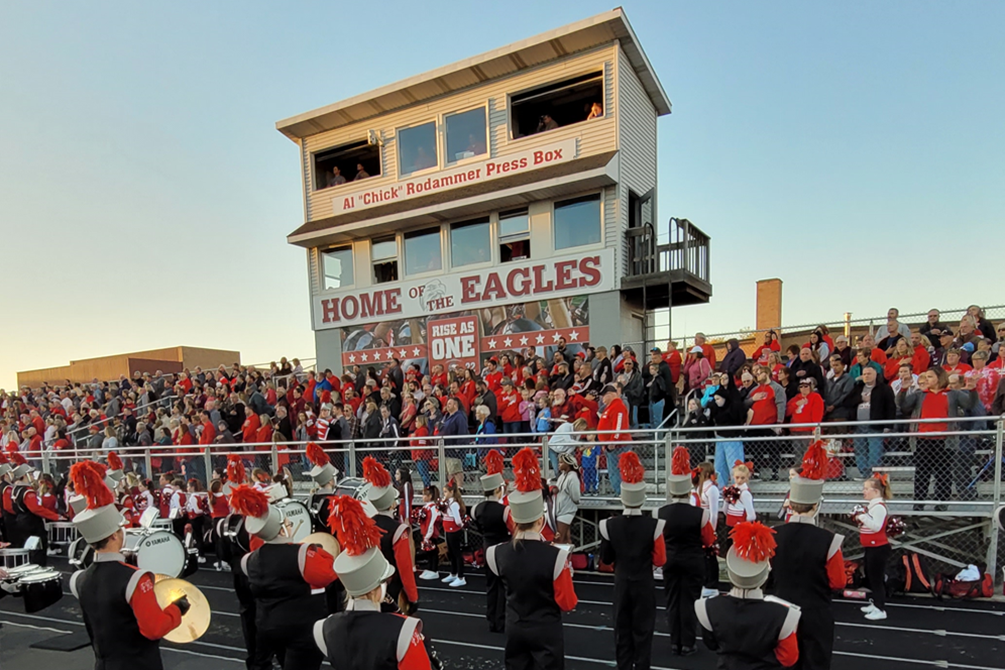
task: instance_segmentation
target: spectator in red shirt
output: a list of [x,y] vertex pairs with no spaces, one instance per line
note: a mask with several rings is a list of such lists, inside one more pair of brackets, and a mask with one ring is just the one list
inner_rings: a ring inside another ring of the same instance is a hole
[[764,342],[753,351],[752,359],[760,365],[768,365],[768,357],[771,352],[781,352],[781,346],[777,334],[774,330],[767,330],[764,335]]
[[706,337],[704,333],[698,332],[695,336],[695,346],[700,346],[702,349],[702,353],[713,371],[716,367],[716,353],[714,347],[706,342]]
[[912,351],[913,349],[912,366],[913,370],[920,373],[929,368],[931,363],[931,344],[928,338],[920,333],[915,332],[910,335]]
[[663,359],[669,366],[671,374],[671,381],[675,386],[678,384],[682,370],[683,364],[682,356],[678,349],[678,342],[671,340],[667,344],[667,352],[663,355]]
[[[787,403],[786,416],[791,424],[816,424],[822,421],[825,408],[823,398],[816,391],[816,381],[810,377],[802,380],[798,386],[799,393]],[[812,426],[799,426],[789,429],[794,434],[810,434],[816,429]]]
[[[769,427],[778,422],[778,410],[773,389],[768,375],[764,373],[764,368],[758,366],[759,384],[751,389],[748,397],[750,404],[747,414],[746,425],[760,427],[748,431],[747,437],[770,437],[775,434]],[[774,440],[745,441],[750,456],[757,462],[758,468],[763,474],[771,473],[771,479],[776,479],[779,466],[779,444]]]
[[887,358],[885,352],[878,348],[877,348],[875,339],[873,335],[868,333],[861,337],[861,346],[870,349],[871,351],[870,359],[880,365],[881,367],[885,365]]
[[952,348],[946,351],[946,363],[942,366],[948,375],[955,374],[964,375],[973,369],[970,365],[961,362],[961,350],[956,348]]

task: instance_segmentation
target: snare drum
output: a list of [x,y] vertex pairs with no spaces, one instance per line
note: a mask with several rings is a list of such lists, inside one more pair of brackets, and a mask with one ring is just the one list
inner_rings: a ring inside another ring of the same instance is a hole
[[0,549],[0,560],[2,560],[4,569],[8,570],[29,563],[29,550],[21,548],[11,548]]
[[67,554],[70,564],[80,569],[87,569],[93,562],[93,549],[81,536],[70,544]]
[[60,600],[62,596],[62,585],[60,573],[56,570],[43,568],[25,575],[19,579],[18,583],[26,613],[30,614],[43,610]]
[[287,498],[273,504],[282,511],[286,520],[291,524],[293,534],[291,539],[295,542],[302,542],[312,531],[312,523],[310,514],[306,506],[295,500]]
[[50,547],[61,547],[69,545],[80,536],[75,525],[71,522],[50,522],[46,524],[48,531],[48,542]]
[[242,556],[250,551],[249,540],[248,534],[244,527],[244,517],[238,514],[233,513],[224,518],[219,528],[222,528],[222,534],[231,551],[231,555],[235,557]]

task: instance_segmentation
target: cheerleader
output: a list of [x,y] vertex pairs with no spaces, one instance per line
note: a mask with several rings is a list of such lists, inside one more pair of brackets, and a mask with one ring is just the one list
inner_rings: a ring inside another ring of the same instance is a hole
[[865,509],[857,508],[853,513],[853,519],[858,523],[860,531],[860,542],[864,549],[864,563],[866,580],[871,591],[872,599],[870,604],[862,608],[866,619],[874,621],[887,619],[885,586],[886,576],[886,567],[891,551],[886,531],[888,516],[886,501],[893,497],[887,474],[880,474],[867,479],[863,485],[863,496],[868,503]]
[[186,514],[191,527],[195,545],[199,552],[198,563],[205,562],[204,551],[204,531],[207,515],[210,511],[208,496],[199,480],[191,477],[188,482],[188,494],[186,502]]
[[[720,490],[715,484],[715,472],[713,464],[706,461],[698,465],[693,472],[692,478],[695,488],[693,493],[695,506],[708,511],[710,523],[714,534],[717,524],[721,502]],[[701,597],[708,597],[718,593],[719,583],[719,567],[717,550],[713,541],[706,549],[704,560],[705,567],[703,585],[701,592]]]
[[[483,547],[486,553],[491,546],[510,541],[513,525],[510,509],[501,501],[505,490],[505,481],[503,477],[504,461],[500,451],[492,450],[485,455],[486,474],[480,478],[485,497],[472,511],[472,518],[483,539]],[[505,632],[505,598],[502,582],[489,570],[486,575],[487,616],[490,632]]]
[[57,499],[55,492],[56,487],[51,476],[47,474],[43,474],[39,479],[38,488],[38,494],[41,506],[46,509],[57,514]]
[[439,551],[437,540],[439,539],[442,525],[442,515],[439,489],[434,485],[430,485],[423,490],[423,505],[418,511],[418,515],[420,539],[420,550],[417,554],[417,563],[424,563],[426,567],[419,576],[420,579],[429,581],[438,579]]
[[175,478],[172,483],[171,495],[168,502],[168,518],[172,520],[173,531],[180,539],[184,539],[185,534],[184,530],[187,522],[187,497],[185,493],[185,482],[180,478]]
[[516,489],[509,497],[509,505],[515,525],[515,533],[512,542],[491,546],[485,555],[488,568],[502,579],[506,592],[505,651],[505,667],[509,670],[536,668],[540,670],[561,670],[564,666],[564,643],[561,612],[573,610],[578,602],[574,589],[566,551],[547,544],[542,539],[541,532],[544,526],[544,506],[540,468],[537,456],[530,448],[524,448],[512,459]]
[[141,479],[139,485],[139,492],[136,498],[137,510],[141,515],[148,509],[156,506],[155,498],[153,494],[153,485],[151,480]]
[[223,491],[224,483],[219,479],[214,479],[210,486],[209,499],[210,503],[212,536],[215,549],[216,559],[213,567],[218,571],[223,571],[229,568],[223,559],[225,552],[223,545],[225,538],[223,534],[223,525],[230,512],[229,501]]
[[732,472],[735,485],[731,487],[726,487],[723,491],[723,497],[727,499],[726,516],[726,524],[731,529],[742,522],[751,522],[756,521],[756,513],[754,509],[752,496],[748,486],[752,470],[752,463],[743,463],[736,460]]
[[261,492],[265,492],[274,484],[272,476],[265,470],[261,468],[254,468],[252,472],[253,487]]
[[461,546],[464,523],[464,517],[467,513],[465,504],[460,490],[455,481],[450,481],[447,486],[447,495],[444,501],[443,528],[446,541],[450,566],[450,574],[441,581],[453,589],[467,585],[464,576],[464,561],[461,550]]

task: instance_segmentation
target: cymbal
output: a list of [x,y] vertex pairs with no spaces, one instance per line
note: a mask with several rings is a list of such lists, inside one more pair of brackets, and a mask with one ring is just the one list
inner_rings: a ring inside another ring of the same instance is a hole
[[326,551],[334,557],[338,556],[340,552],[340,546],[338,540],[333,536],[327,533],[321,532],[316,532],[307,536],[301,543],[305,545],[315,544],[319,545]]
[[208,629],[211,618],[211,611],[208,601],[204,595],[196,586],[182,579],[174,578],[167,578],[155,582],[154,591],[159,605],[163,609],[182,596],[186,596],[191,606],[189,610],[183,617],[179,626],[164,636],[165,640],[177,643],[187,643],[199,639]]

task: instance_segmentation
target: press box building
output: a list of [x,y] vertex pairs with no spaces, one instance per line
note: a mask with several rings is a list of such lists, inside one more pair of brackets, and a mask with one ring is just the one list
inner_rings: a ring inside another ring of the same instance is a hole
[[437,363],[475,366],[491,355],[533,347],[545,355],[564,338],[571,351],[584,344],[644,343],[651,338],[651,311],[709,300],[708,238],[684,220],[656,221],[657,118],[671,113],[671,104],[622,9],[617,9],[277,123],[277,129],[299,145],[304,189],[305,222],[288,236],[288,242],[306,249],[318,366],[338,370],[345,366],[381,364],[393,356],[426,369]]

